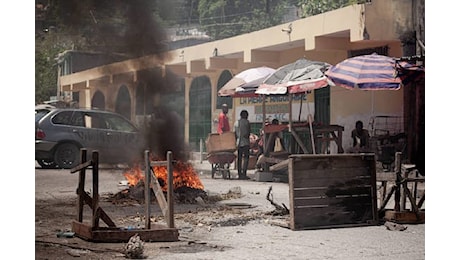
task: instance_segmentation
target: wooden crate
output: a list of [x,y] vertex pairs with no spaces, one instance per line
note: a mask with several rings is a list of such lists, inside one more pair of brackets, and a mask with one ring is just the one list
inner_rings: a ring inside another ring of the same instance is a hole
[[235,151],[236,149],[236,140],[235,133],[233,132],[227,132],[220,134],[216,133],[212,133],[208,134],[208,136],[206,140],[206,152],[209,153],[228,151]]
[[301,155],[290,155],[288,167],[289,173],[290,201],[290,226],[292,230],[327,228],[353,226],[378,225],[378,220],[376,186],[375,154],[353,154],[319,155],[303,154]]

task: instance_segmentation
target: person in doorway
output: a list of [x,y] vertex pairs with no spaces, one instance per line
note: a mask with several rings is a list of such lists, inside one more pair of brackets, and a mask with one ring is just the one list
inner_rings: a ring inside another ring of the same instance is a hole
[[359,120],[355,123],[355,128],[352,132],[353,146],[350,150],[350,152],[355,153],[367,152],[371,149],[369,149],[369,144],[370,136],[368,130],[364,129],[363,126],[363,122]]
[[250,123],[248,119],[248,111],[243,109],[240,113],[240,119],[234,123],[234,129],[237,139],[236,138],[237,154],[237,163],[238,179],[242,180],[249,179],[247,176],[247,170],[249,161],[250,143]]
[[228,112],[228,108],[227,104],[223,104],[221,113],[219,114],[217,130],[218,133],[221,134],[225,132],[229,132],[230,130],[230,126],[228,116],[227,117]]

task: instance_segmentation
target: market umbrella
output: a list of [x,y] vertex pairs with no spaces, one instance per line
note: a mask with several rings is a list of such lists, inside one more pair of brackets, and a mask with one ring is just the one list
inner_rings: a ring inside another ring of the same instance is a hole
[[275,71],[275,69],[265,66],[247,69],[241,72],[236,75],[225,84],[218,92],[218,96],[236,96],[253,95],[258,86],[262,83],[265,78]]
[[[329,69],[331,65],[325,62],[308,60],[305,58],[300,58],[294,62],[283,66],[278,69],[264,80],[255,93],[264,95],[279,94],[288,94],[305,93],[312,90],[329,86],[331,83],[324,73]],[[308,121],[310,128],[310,133],[313,151],[314,154],[316,154],[314,141],[312,124],[313,118],[309,110]],[[291,127],[290,132],[304,151],[308,150],[303,145],[300,138]],[[290,98],[289,124],[292,125],[292,99]],[[300,112],[299,113],[299,120],[300,118]]]
[[336,86],[340,86],[349,89],[378,90],[398,90],[401,86],[424,76],[424,68],[419,66],[414,65],[404,61],[399,61],[392,57],[377,54],[374,53],[369,55],[363,55],[349,58],[331,67],[325,74]]
[[330,67],[331,65],[325,62],[308,60],[304,58],[301,58],[292,63],[283,66],[279,68],[272,74],[266,78],[256,91],[257,94],[263,94],[267,95],[274,94],[299,93],[304,93],[307,91],[325,87],[332,84],[324,74]]

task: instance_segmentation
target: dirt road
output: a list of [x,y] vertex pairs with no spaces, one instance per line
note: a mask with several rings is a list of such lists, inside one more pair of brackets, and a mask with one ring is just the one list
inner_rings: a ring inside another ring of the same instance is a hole
[[[406,231],[391,231],[382,225],[376,226],[297,231],[293,231],[283,226],[288,216],[276,216],[274,212],[275,208],[266,198],[269,187],[272,187],[273,200],[279,204],[289,205],[288,183],[258,182],[250,180],[225,180],[218,177],[212,179],[208,171],[196,169],[208,195],[217,200],[206,200],[193,203],[175,203],[175,225],[179,230],[179,242],[167,242],[144,243],[144,256],[148,259],[328,259],[425,259],[425,224],[406,225]],[[76,216],[76,198],[77,175],[73,175],[67,170],[45,170],[37,168],[35,172],[35,259],[72,259],[76,257],[83,259],[125,259],[124,248],[127,243],[92,243],[76,237],[58,237],[62,232],[71,231],[71,224]],[[118,226],[143,225],[144,205],[133,200],[129,200],[114,202],[113,195],[126,188],[118,184],[124,179],[123,169],[100,169],[100,185],[101,207],[105,210]],[[152,219],[161,224],[165,223],[158,209],[152,213]],[[86,188],[91,187],[91,177],[88,173]]]

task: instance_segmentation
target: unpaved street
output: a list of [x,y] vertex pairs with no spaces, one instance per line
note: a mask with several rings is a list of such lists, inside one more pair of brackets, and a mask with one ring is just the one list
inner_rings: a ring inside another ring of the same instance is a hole
[[[175,203],[175,225],[179,230],[179,242],[144,243],[144,256],[148,259],[338,259],[425,259],[425,224],[408,225],[405,231],[389,231],[384,225],[374,226],[315,230],[293,231],[284,226],[288,217],[273,215],[275,207],[265,198],[270,185],[275,203],[289,205],[288,183],[226,180],[219,177],[212,179],[208,171],[197,170],[209,198],[195,203]],[[78,256],[82,259],[124,259],[124,243],[92,243],[76,237],[58,237],[63,231],[70,231],[72,222],[76,216],[76,200],[77,174],[70,174],[70,170],[47,170],[36,168],[35,173],[35,251],[36,259],[73,259]],[[133,200],[115,201],[111,197],[126,187],[118,185],[124,179],[123,169],[100,169],[100,186],[101,206],[118,226],[144,225],[144,205]],[[154,207],[152,219],[160,224],[164,223],[159,209]],[[91,191],[91,174],[87,173],[86,191]],[[89,209],[86,209],[85,218],[90,217]]]

